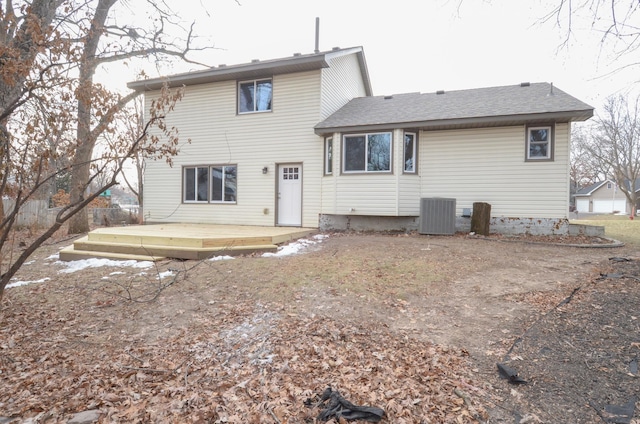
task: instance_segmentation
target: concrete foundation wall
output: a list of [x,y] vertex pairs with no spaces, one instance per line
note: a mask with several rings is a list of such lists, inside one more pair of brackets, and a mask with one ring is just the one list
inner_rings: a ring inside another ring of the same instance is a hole
[[598,226],[579,224],[569,224],[569,235],[579,235],[590,236],[601,237],[605,236],[605,226]]
[[321,214],[319,220],[319,229],[323,231],[332,230],[376,231],[404,231],[406,232],[418,230],[418,216],[404,217],[378,216],[342,215]]
[[[515,218],[493,217],[490,222],[490,232],[496,234],[515,235],[519,234],[540,235],[575,235],[604,236],[604,227],[589,226],[569,223],[568,219],[534,218]],[[354,215],[338,215],[320,214],[319,229],[323,231],[332,230],[377,231],[402,231],[406,232],[418,230],[419,222],[419,216],[405,217],[364,216]],[[470,231],[470,218],[456,217],[456,231],[466,233]]]

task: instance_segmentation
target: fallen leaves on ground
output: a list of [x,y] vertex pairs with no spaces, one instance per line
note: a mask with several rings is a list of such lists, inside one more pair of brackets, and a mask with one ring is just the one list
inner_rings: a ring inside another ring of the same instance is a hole
[[89,332],[100,330],[79,328],[68,312],[45,308],[25,312],[16,301],[3,310],[0,334],[0,410],[6,416],[39,417],[42,422],[64,422],[71,413],[96,408],[103,412],[101,422],[313,423],[319,408],[306,408],[303,402],[331,386],[356,405],[378,406],[385,410],[388,423],[472,423],[486,416],[486,412],[474,396],[474,385],[466,352],[419,341],[402,332],[392,332],[384,326],[340,322],[329,317],[288,315],[278,306],[257,306],[251,302],[223,305],[210,315],[204,312],[197,317],[198,322],[168,339],[151,342],[110,335],[111,343],[93,343]]

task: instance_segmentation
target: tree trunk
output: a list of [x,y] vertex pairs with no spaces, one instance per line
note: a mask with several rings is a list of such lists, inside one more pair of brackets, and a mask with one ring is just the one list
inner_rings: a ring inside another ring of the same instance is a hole
[[[91,109],[93,86],[93,79],[97,63],[96,53],[110,9],[118,0],[100,0],[97,6],[90,30],[84,41],[84,47],[79,70],[79,82],[77,95],[78,101],[77,148],[73,159],[70,183],[70,201],[72,205],[82,201],[90,185],[91,161],[96,139],[96,135],[91,132]],[[88,211],[85,207],[69,221],[68,234],[74,234],[89,232]]]
[[473,211],[471,219],[471,232],[482,235],[487,236],[490,234],[490,228],[491,206],[490,204],[481,202],[474,202],[473,205]]

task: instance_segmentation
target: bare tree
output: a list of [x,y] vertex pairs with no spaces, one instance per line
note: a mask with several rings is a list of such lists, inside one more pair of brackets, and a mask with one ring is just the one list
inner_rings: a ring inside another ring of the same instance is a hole
[[[101,18],[117,1],[44,0],[18,1],[6,0],[0,3],[0,197],[13,199],[13,206],[7,210],[0,210],[0,301],[6,285],[33,252],[102,192],[118,183],[117,177],[125,163],[144,145],[145,151],[155,151],[155,157],[169,157],[177,152],[178,130],[167,126],[164,119],[183,95],[183,90],[170,90],[165,87],[148,112],[144,126],[138,133],[116,136],[119,148],[112,151],[107,150],[93,157],[95,141],[103,134],[118,134],[117,118],[123,106],[136,95],[121,96],[93,82],[93,74],[99,61],[108,58],[106,46],[91,30],[103,35],[112,30]],[[76,188],[82,186],[82,193],[61,209],[52,224],[38,230],[21,249],[14,249],[11,236],[21,206],[38,196],[57,179],[68,175],[75,177]],[[158,42],[149,53],[159,53],[167,45]],[[98,182],[95,192],[85,192],[84,188]],[[127,31],[128,36],[136,39],[141,31]],[[148,135],[151,127],[157,127],[152,136]],[[162,36],[162,31],[155,31],[152,35]],[[80,175],[84,179],[80,185],[77,181]]]
[[629,60],[625,63],[621,63],[614,72],[631,67],[638,67],[640,62],[634,54],[640,47],[640,2],[636,0],[557,0],[556,6],[540,19],[544,22],[555,21],[556,26],[564,31],[565,35],[562,46],[568,46],[576,34],[576,27],[585,29],[579,22],[587,22],[589,32],[600,34],[600,42],[601,50],[606,44],[614,54],[612,61],[616,62],[624,58]]
[[603,180],[607,175],[611,175],[610,170],[601,168],[601,164],[594,158],[589,149],[590,138],[589,137],[589,126],[573,126],[571,137],[572,142],[570,156],[570,179],[573,187],[576,191],[582,188]]
[[610,176],[616,183],[618,187],[625,195],[631,206],[631,218],[635,216],[639,196],[637,191],[640,190],[640,143],[640,97],[630,100],[623,96],[614,96],[607,99],[603,113],[596,117],[594,129],[588,142],[584,142],[584,148],[593,158],[602,170],[607,170]]
[[[144,20],[152,25],[147,28],[119,23],[111,14],[119,0],[98,0],[93,8],[82,7],[67,16],[64,23],[68,33],[78,35],[69,41],[82,52],[78,61],[77,130],[77,146],[73,160],[74,166],[71,176],[71,201],[79,201],[85,196],[88,188],[87,182],[90,171],[88,167],[97,140],[117,113],[140,93],[134,91],[112,103],[102,110],[96,108],[96,103],[100,102],[99,93],[94,82],[95,70],[101,65],[135,58],[152,56],[158,59],[174,57],[189,61],[187,54],[193,50],[193,24],[187,29],[183,39],[168,35],[167,28],[172,26],[175,31],[179,25],[175,25],[173,19],[177,14],[168,7],[166,2],[149,0],[145,3],[150,6],[154,19]],[[89,230],[86,210],[83,210],[72,219],[69,226],[69,234],[83,233]]]
[[[131,158],[131,163],[133,167],[133,173],[126,172],[122,171],[122,176],[125,183],[128,188],[137,197],[139,208],[139,215],[144,217],[144,184],[145,160],[146,160],[144,148],[137,151],[135,155]],[[130,134],[138,134],[141,128],[144,124],[143,107],[143,101],[138,97],[130,106],[127,110],[127,114],[123,123],[124,131]]]

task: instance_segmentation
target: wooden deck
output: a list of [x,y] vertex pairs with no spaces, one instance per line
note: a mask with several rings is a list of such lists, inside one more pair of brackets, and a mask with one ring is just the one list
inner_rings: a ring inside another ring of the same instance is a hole
[[200,224],[152,224],[147,225],[99,228],[92,231],[85,236],[77,240],[70,246],[60,251],[60,260],[65,261],[93,258],[129,259],[154,261],[166,258],[189,259],[204,259],[220,255],[236,255],[257,252],[276,251],[279,244],[306,236],[318,230],[312,228],[243,226]]

